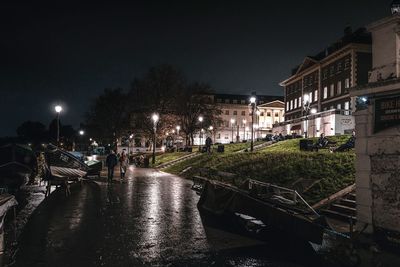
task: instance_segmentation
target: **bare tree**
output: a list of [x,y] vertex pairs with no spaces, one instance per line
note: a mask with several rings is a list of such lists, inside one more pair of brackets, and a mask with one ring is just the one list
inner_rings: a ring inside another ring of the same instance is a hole
[[103,94],[94,99],[90,107],[90,109],[86,114],[86,121],[85,123],[89,132],[95,133],[97,137],[101,139],[105,142],[115,143],[117,138],[129,129],[127,106],[127,99],[121,88],[115,89],[105,89]]

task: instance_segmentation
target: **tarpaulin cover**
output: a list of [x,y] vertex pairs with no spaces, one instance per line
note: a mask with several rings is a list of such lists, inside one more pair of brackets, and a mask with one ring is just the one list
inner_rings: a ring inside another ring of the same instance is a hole
[[4,228],[3,227],[4,219],[7,212],[10,208],[17,205],[18,203],[13,195],[7,194],[4,194],[0,195],[0,229]]
[[323,235],[324,229],[316,220],[300,214],[295,214],[278,206],[272,204],[252,197],[245,191],[220,183],[207,181],[204,186],[198,205],[198,209],[203,209],[217,216],[227,214],[241,213],[251,216],[260,220],[266,225],[273,228],[298,237],[304,240],[310,241],[317,244],[321,244]]

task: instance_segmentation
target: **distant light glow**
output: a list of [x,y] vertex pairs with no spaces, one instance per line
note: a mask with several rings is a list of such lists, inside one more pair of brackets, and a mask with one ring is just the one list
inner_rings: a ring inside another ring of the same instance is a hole
[[250,96],[250,103],[254,104],[256,101],[256,97],[252,96],[251,98]]
[[60,105],[56,105],[55,107],[55,111],[58,113],[60,113],[62,111],[62,107]]
[[316,108],[312,108],[310,111],[311,114],[316,114],[317,113],[317,109]]
[[197,119],[201,122],[203,121],[203,117],[201,116]]
[[152,119],[155,124],[159,119],[159,115],[155,113],[152,115]]
[[80,135],[84,135],[84,131],[82,130],[80,130],[79,133]]
[[211,132],[213,130],[213,126],[210,126],[209,129]]

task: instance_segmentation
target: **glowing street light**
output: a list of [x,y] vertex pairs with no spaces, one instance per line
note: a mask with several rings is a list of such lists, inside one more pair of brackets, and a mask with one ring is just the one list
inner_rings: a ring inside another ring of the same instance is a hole
[[310,110],[310,98],[309,94],[305,94],[303,97],[303,109],[305,113],[305,120],[306,124],[305,127],[306,128],[304,132],[305,136],[305,138],[308,138],[308,117]]
[[200,115],[198,119],[200,123],[200,129],[201,127],[200,132],[200,144],[199,148],[201,152],[202,150],[202,136],[203,128],[202,130],[203,122],[204,118],[201,116]]
[[152,116],[153,124],[153,128],[154,132],[153,137],[153,147],[152,162],[153,166],[155,163],[155,158],[156,142],[156,137],[157,123],[159,120],[159,115],[155,113]]
[[251,129],[251,152],[253,152],[254,148],[254,112],[256,109],[256,98],[257,97],[253,96],[251,97],[250,98],[250,103],[252,112],[251,113],[251,119],[252,117],[251,126],[252,126]]
[[82,135],[80,136],[84,135],[84,131],[82,130],[81,130],[79,131],[79,135]]
[[55,108],[55,110],[57,114],[56,122],[57,124],[57,137],[56,135],[57,144],[58,146],[60,133],[59,124],[59,117],[62,110],[62,106],[58,105],[56,105]]

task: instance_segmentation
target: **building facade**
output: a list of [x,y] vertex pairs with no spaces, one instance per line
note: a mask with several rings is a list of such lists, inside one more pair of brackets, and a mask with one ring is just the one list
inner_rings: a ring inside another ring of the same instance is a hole
[[[224,144],[232,142],[240,142],[251,139],[252,111],[250,104],[250,95],[217,94],[211,95],[213,105],[218,105],[221,111],[221,124],[217,126],[210,131],[208,127],[204,126],[205,135],[210,135],[214,143],[219,143]],[[257,111],[254,115],[254,139],[263,138],[266,134],[271,132],[274,123],[278,123],[284,121],[284,106],[283,97],[279,96],[257,95],[256,100]],[[195,139],[195,144],[200,144],[200,135],[198,134]],[[204,144],[204,137],[202,141]]]
[[[289,134],[293,133],[302,134],[314,131],[318,135],[323,132],[328,135],[337,134],[341,134],[354,128],[354,124],[349,123],[348,119],[343,120],[345,123],[337,126],[336,122],[343,119],[337,116],[351,116],[355,106],[355,100],[350,97],[349,88],[368,82],[368,73],[371,68],[372,61],[371,50],[371,36],[364,27],[354,32],[353,33],[349,27],[345,29],[345,34],[341,39],[314,56],[310,56],[306,57],[301,65],[292,70],[292,75],[287,79],[279,84],[284,88],[285,106],[285,123],[277,125],[277,128],[273,131],[279,131],[285,134]],[[325,118],[322,125],[320,120],[315,122],[314,118]],[[309,116],[311,110],[320,115]],[[351,117],[350,120],[355,121]],[[313,127],[317,129],[309,129]],[[325,125],[329,122],[330,125]]]

